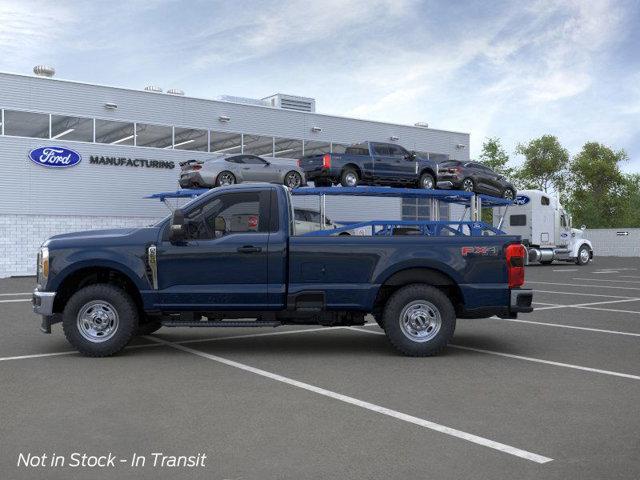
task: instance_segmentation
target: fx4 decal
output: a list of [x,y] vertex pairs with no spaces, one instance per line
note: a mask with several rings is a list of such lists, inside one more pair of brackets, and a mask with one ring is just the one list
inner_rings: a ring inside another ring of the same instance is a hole
[[493,256],[498,256],[498,248],[494,246],[484,247],[486,246],[465,246],[461,248],[461,252],[462,256],[474,255]]

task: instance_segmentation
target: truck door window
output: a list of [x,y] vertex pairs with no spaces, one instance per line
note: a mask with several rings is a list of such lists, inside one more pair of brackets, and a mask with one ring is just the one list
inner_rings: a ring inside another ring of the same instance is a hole
[[546,205],[550,205],[550,201],[549,197],[543,196],[541,198],[541,205],[548,206]]
[[379,144],[374,144],[373,147],[374,150],[376,155],[381,156],[387,156],[390,154],[389,149],[387,145]]
[[389,150],[389,155],[399,157],[404,157],[407,152],[402,148],[396,145],[390,145],[387,147]]
[[560,219],[561,225],[561,227],[565,228],[567,227],[567,223],[565,215],[561,215]]
[[[265,218],[261,219],[260,192],[241,192],[224,194],[214,197],[211,201],[197,207],[185,215],[185,225],[188,237],[194,240],[209,240],[232,234],[241,233],[245,234],[268,231]],[[261,209],[266,213],[267,209]]]

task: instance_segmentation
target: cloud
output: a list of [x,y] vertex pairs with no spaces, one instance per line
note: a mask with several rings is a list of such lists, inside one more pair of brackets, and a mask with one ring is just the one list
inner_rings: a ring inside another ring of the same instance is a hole
[[75,21],[76,17],[72,10],[58,3],[44,1],[30,2],[16,2],[0,2],[0,54],[1,62],[9,67],[17,63],[23,63],[26,58],[30,61],[38,56],[51,58],[51,51],[55,49],[58,40],[67,35],[67,27]]

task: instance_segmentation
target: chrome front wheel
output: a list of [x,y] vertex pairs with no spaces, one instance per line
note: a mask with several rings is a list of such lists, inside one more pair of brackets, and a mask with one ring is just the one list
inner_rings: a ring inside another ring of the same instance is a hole
[[117,331],[119,323],[119,317],[115,308],[108,302],[102,300],[90,301],[82,307],[77,315],[77,327],[80,334],[87,340],[94,343],[99,343],[107,341],[114,336]]
[[474,190],[474,183],[472,179],[468,178],[464,180],[462,184],[462,190],[469,192],[473,192]]

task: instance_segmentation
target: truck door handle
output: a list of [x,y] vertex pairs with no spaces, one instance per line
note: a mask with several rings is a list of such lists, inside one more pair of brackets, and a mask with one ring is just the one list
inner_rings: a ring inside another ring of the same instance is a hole
[[244,245],[246,246],[238,247],[236,252],[241,253],[258,253],[262,251],[262,249],[263,248],[254,246],[248,245]]

